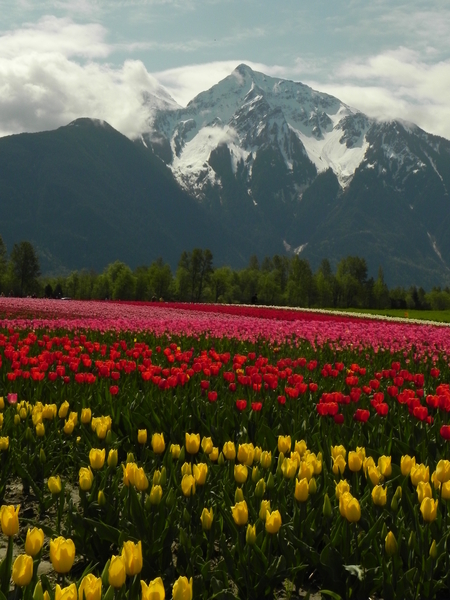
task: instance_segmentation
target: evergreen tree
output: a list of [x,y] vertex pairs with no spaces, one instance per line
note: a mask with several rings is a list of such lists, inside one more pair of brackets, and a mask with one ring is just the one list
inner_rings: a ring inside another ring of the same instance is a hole
[[32,294],[36,292],[38,288],[38,278],[40,275],[40,269],[38,257],[31,243],[27,241],[23,241],[18,244],[14,244],[11,254],[10,259],[15,283],[20,296],[27,294]]

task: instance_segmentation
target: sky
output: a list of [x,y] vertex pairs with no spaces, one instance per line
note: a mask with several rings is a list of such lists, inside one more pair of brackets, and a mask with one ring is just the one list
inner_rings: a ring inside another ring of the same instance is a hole
[[162,87],[183,107],[193,98],[225,77],[241,62],[267,74],[302,82],[317,90],[329,93],[372,117],[404,119],[415,123],[427,131],[450,139],[450,2],[446,0],[338,0],[148,0],[0,0],[0,136],[54,129],[80,117],[101,118],[131,138],[147,129],[148,109],[143,100],[148,93],[164,98]]

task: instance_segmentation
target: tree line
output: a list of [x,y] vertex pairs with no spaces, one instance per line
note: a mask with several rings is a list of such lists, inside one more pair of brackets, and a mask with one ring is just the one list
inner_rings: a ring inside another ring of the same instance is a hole
[[334,273],[327,259],[322,260],[317,271],[313,272],[308,261],[296,255],[267,257],[260,261],[252,255],[246,268],[235,270],[227,266],[214,267],[212,252],[208,249],[194,248],[191,252],[183,251],[174,274],[169,264],[159,258],[150,264],[132,269],[121,261],[112,262],[99,274],[91,270],[74,271],[67,276],[50,277],[41,275],[37,253],[29,241],[15,244],[8,259],[6,248],[0,235],[0,292],[4,295],[33,295],[51,298],[134,300],[141,301],[161,300],[191,302],[248,303],[315,308],[385,308],[450,310],[450,288],[434,288],[428,293],[421,287],[412,286],[408,289],[401,287],[389,289],[384,280],[383,269],[379,268],[377,278],[369,277],[366,259],[356,256],[348,256],[339,262]]

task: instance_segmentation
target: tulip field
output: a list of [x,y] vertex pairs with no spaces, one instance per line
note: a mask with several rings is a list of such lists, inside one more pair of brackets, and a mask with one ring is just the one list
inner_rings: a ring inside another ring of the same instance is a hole
[[443,325],[261,307],[70,301],[0,298],[0,552],[0,600],[98,600],[303,598],[316,593],[324,598],[399,599],[449,598],[450,590],[450,327]]

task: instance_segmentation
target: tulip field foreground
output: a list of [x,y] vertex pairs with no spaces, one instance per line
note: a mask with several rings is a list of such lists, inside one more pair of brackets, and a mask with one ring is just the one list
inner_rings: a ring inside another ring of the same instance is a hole
[[328,598],[448,598],[450,593],[450,367],[450,328],[442,325],[418,324],[270,308],[70,301],[0,298],[0,551],[0,598],[29,600],[246,599],[304,597],[305,590]]

